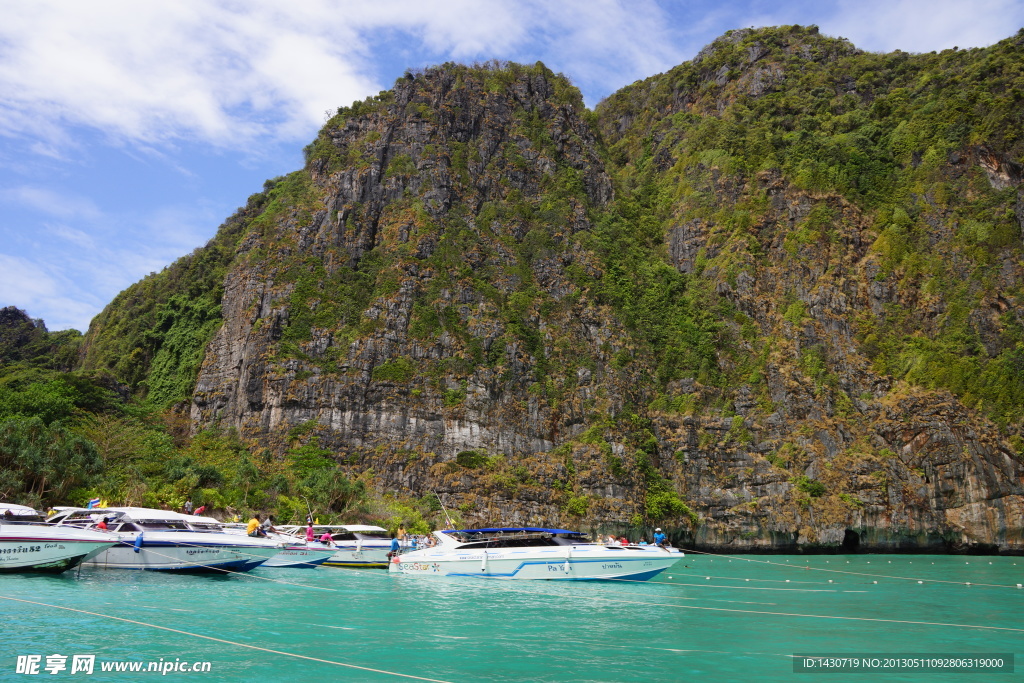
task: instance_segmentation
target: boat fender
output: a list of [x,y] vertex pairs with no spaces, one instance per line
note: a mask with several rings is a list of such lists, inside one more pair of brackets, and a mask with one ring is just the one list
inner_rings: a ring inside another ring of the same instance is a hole
[[140,532],[137,536],[134,543],[134,549],[133,547],[135,553],[139,553],[144,544],[143,537],[143,532]]
[[396,555],[391,558],[391,562],[395,564],[399,564],[400,560],[399,556]]

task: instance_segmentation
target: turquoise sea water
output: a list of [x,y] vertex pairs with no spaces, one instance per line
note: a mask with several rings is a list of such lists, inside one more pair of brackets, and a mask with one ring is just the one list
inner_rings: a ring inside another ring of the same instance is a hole
[[[0,680],[353,681],[412,681],[394,674],[446,681],[682,681],[698,677],[706,681],[843,681],[842,673],[794,673],[793,654],[1016,654],[1015,673],[871,673],[853,680],[917,681],[1024,680],[1024,588],[1024,558],[901,555],[761,556],[716,557],[691,555],[650,583],[569,583],[430,578],[387,574],[384,570],[315,569],[257,569],[249,575],[211,576],[87,569],[58,576],[0,575],[0,597],[26,601],[0,600],[3,634],[0,644]],[[162,662],[210,662],[209,673],[102,672],[103,662]],[[93,674],[69,674],[73,655],[96,655]],[[16,674],[18,655],[40,655],[39,675]],[[67,656],[67,669],[53,676],[44,670],[47,655]]]

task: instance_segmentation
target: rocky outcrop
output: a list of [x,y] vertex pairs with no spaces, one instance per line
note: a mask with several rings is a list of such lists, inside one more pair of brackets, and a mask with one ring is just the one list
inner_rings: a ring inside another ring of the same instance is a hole
[[[678,540],[702,548],[752,551],[815,548],[1024,552],[1024,482],[1020,456],[998,428],[946,391],[894,380],[872,361],[889,325],[912,325],[924,336],[938,334],[952,305],[884,262],[875,218],[839,193],[805,190],[775,167],[739,174],[721,149],[693,161],[667,121],[700,108],[700,79],[722,89],[721,106],[700,109],[714,116],[738,98],[760,98],[781,87],[790,64],[767,58],[770,40],[748,46],[750,35],[737,31],[702,52],[686,79],[645,81],[630,91],[644,104],[621,110],[609,104],[595,121],[569,83],[540,65],[445,66],[405,76],[388,93],[339,111],[308,150],[308,166],[268,190],[265,211],[250,223],[223,289],[223,325],[208,348],[189,410],[195,429],[215,423],[233,427],[277,456],[312,435],[352,472],[369,473],[378,489],[416,497],[434,490],[459,506],[468,523],[511,523],[611,528],[671,526]],[[658,383],[659,362],[596,286],[609,273],[589,236],[609,217],[637,220],[616,202],[610,173],[635,166],[679,174],[680,189],[664,210],[663,260],[732,313],[721,325],[717,363],[737,384],[716,387],[691,377]],[[943,167],[949,179],[980,170],[997,192],[1020,186],[1019,165],[985,147]],[[807,32],[782,46],[787,60],[830,62],[860,54],[844,41],[818,41]],[[993,357],[1004,350],[999,318],[1017,304],[1001,293],[973,320]],[[957,229],[948,202],[925,200],[920,214],[938,244]],[[1020,259],[1007,258],[1000,275],[1006,292],[1022,283]]]

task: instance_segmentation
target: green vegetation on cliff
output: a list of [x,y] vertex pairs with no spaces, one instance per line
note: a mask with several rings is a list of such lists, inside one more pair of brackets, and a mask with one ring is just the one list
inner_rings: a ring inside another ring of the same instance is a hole
[[[997,483],[979,484],[967,454],[981,452],[990,464],[1024,445],[1024,255],[1021,238],[1024,227],[1024,31],[990,48],[924,54],[870,54],[807,26],[728,32],[688,63],[620,90],[589,113],[569,81],[539,64],[446,65],[402,76],[392,90],[339,109],[305,150],[306,168],[268,182],[203,248],[126,290],[98,316],[84,340],[80,370],[62,376],[79,341],[53,337],[26,318],[7,326],[0,410],[13,443],[35,428],[41,445],[77,436],[97,445],[102,473],[84,450],[71,486],[150,504],[179,504],[187,494],[218,507],[274,509],[281,518],[301,516],[304,506],[420,524],[435,513],[431,489],[461,495],[467,513],[496,516],[505,504],[583,519],[698,528],[710,519],[757,538],[768,526],[806,537],[805,517],[831,530],[895,516],[893,505],[960,509],[934,482],[952,477],[1012,499],[1018,459],[999,460]],[[7,482],[8,491],[48,501],[47,485],[24,478]],[[366,503],[376,490],[407,497],[386,510]],[[978,433],[964,431],[964,412],[975,411]],[[100,401],[88,387],[117,391]],[[928,427],[907,428],[921,414]]]
[[656,197],[671,210],[643,213],[660,224],[645,231],[659,237],[690,220],[714,226],[718,254],[698,256],[696,270],[711,269],[734,286],[737,273],[762,259],[774,244],[763,223],[772,201],[764,178],[777,172],[793,190],[805,192],[814,206],[785,241],[794,258],[786,267],[799,268],[799,259],[818,256],[803,247],[840,240],[844,217],[832,197],[841,197],[858,208],[876,241],[864,256],[876,262],[874,279],[913,300],[935,300],[932,314],[888,300],[879,311],[858,312],[858,340],[879,374],[902,378],[925,387],[948,389],[1001,423],[1019,429],[1024,415],[1024,341],[1019,308],[1004,310],[997,330],[979,325],[994,301],[1021,296],[1020,281],[1002,276],[1007,259],[1019,259],[1023,218],[1019,194],[1024,145],[1024,31],[992,47],[918,55],[862,53],[846,41],[819,35],[815,26],[732,31],[704,49],[697,59],[617,92],[597,108],[622,185],[636,197]]

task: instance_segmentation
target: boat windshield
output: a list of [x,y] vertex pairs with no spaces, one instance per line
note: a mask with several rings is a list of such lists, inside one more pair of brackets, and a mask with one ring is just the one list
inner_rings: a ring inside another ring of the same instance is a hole
[[188,527],[183,521],[171,520],[148,520],[136,522],[143,530],[178,530],[189,531]]
[[37,513],[33,514],[20,512],[14,513],[10,510],[6,510],[0,518],[0,522],[4,524],[36,524],[45,522],[45,518],[41,515]]
[[74,526],[84,528],[97,523],[103,519],[109,519],[108,525],[120,520],[124,513],[108,511],[81,510],[54,516],[49,519],[49,523]]
[[490,530],[486,531],[466,531],[452,532],[453,536],[462,543],[461,548],[503,548],[571,545],[589,543],[587,539],[583,534],[576,532],[568,532],[554,533],[543,531],[533,531],[517,530],[511,531]]

